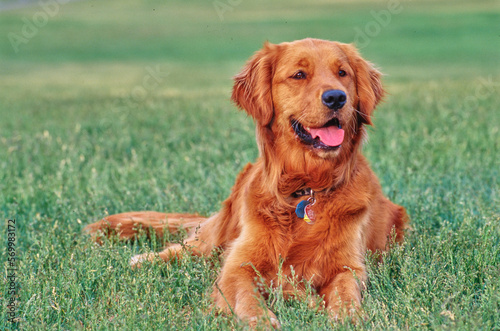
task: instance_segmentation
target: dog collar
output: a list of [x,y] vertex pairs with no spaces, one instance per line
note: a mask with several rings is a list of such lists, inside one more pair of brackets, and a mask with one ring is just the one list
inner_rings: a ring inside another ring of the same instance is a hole
[[295,198],[297,198],[305,196],[312,196],[313,194],[313,190],[310,188],[305,188],[300,190],[299,190],[293,193],[292,196]]
[[305,220],[310,225],[314,224],[316,219],[314,211],[312,210],[312,206],[315,204],[316,200],[314,196],[314,191],[309,188],[298,191],[293,194],[298,197],[310,195],[308,199],[300,201],[297,205],[295,211],[296,215],[300,218]]

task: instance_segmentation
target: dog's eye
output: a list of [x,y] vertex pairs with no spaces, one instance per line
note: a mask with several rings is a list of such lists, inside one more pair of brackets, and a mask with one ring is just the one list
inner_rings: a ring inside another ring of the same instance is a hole
[[302,71],[297,71],[296,73],[291,76],[291,78],[299,80],[304,79],[306,78],[306,74]]
[[342,77],[346,76],[347,75],[346,71],[342,70],[339,70],[338,73],[339,76]]

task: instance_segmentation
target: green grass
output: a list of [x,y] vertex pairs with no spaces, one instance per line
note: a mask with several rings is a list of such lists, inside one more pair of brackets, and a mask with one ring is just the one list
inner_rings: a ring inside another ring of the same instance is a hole
[[[0,211],[5,229],[1,253],[4,270],[0,291],[7,300],[8,219],[16,219],[17,289],[16,310],[20,329],[184,329],[195,330],[240,328],[238,321],[229,316],[217,316],[211,308],[208,294],[221,265],[217,259],[186,259],[173,265],[154,264],[132,271],[127,264],[133,254],[160,249],[161,242],[142,239],[132,245],[111,240],[96,248],[80,229],[107,214],[133,210],[183,211],[210,214],[218,210],[242,166],[257,156],[252,121],[228,102],[232,76],[264,41],[278,42],[311,36],[349,42],[374,19],[370,11],[387,10],[386,1],[339,1],[335,6],[326,1],[243,1],[220,20],[211,1],[78,1],[59,6],[59,12],[15,53],[7,37],[10,32],[22,34],[23,21],[41,10],[38,5],[0,14]],[[355,325],[347,321],[332,324],[323,313],[307,307],[307,302],[286,301],[275,291],[269,303],[280,319],[285,330],[322,329],[500,329],[500,214],[499,207],[500,131],[500,83],[498,22],[500,11],[495,1],[401,1],[402,9],[361,51],[386,72],[385,85],[390,94],[378,110],[370,138],[364,149],[388,196],[408,209],[413,228],[404,244],[385,256],[381,265],[368,258],[370,281],[364,295],[364,320]],[[0,309],[0,329],[9,328],[6,299]],[[151,70],[160,70],[156,80],[144,81]]]

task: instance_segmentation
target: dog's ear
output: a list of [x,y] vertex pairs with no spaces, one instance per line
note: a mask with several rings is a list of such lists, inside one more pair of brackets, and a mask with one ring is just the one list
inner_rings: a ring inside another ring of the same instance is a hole
[[240,108],[244,110],[256,120],[259,125],[266,126],[270,124],[274,115],[272,96],[272,82],[275,64],[278,52],[278,45],[276,45],[266,42],[263,48],[253,55],[243,68],[241,72],[234,77],[234,83],[231,100]]
[[375,108],[384,96],[385,92],[383,88],[381,79],[382,75],[371,63],[363,59],[355,47],[349,44],[343,44],[341,46],[347,56],[352,67],[355,72],[357,89],[358,103],[358,109],[360,113],[361,122],[365,124],[372,125],[371,116]]

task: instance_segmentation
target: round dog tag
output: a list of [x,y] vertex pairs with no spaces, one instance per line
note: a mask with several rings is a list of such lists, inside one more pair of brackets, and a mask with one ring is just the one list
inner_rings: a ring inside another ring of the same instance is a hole
[[304,211],[304,220],[309,224],[314,224],[315,220],[316,220],[316,216],[314,212],[311,207],[312,207],[312,204],[309,204],[305,206]]

